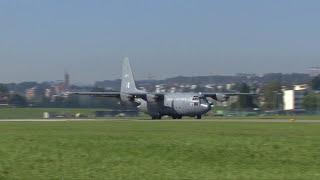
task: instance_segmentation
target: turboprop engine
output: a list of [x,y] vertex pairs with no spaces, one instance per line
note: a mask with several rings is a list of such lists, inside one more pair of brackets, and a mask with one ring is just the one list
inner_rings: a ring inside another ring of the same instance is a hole
[[226,95],[221,93],[217,93],[215,97],[213,99],[217,101],[222,102],[228,101],[230,97]]
[[146,101],[142,99],[138,99],[136,100],[139,105],[138,104],[137,108],[146,113],[148,112],[148,106],[147,101]]
[[156,95],[152,94],[147,94],[147,97],[146,95],[147,98],[146,97],[148,104],[149,103],[156,103],[158,100],[159,99]]
[[126,94],[122,94],[120,95],[121,101],[124,105],[128,105],[139,106],[141,102],[135,99],[135,97],[131,95]]

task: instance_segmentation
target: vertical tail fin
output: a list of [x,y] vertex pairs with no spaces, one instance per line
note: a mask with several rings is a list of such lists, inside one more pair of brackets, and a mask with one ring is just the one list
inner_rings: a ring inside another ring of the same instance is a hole
[[136,88],[136,83],[135,85],[134,77],[132,72],[130,63],[128,58],[126,58],[123,60],[122,73],[121,89],[121,93],[126,93],[128,94],[133,93],[137,93],[142,92]]

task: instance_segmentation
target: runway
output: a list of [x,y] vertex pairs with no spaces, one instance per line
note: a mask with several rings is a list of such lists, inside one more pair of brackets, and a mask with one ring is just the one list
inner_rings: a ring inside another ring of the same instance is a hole
[[2,119],[0,122],[50,122],[88,122],[93,121],[91,122],[98,121],[117,121],[121,122],[125,121],[140,122],[217,122],[226,123],[230,122],[245,123],[320,123],[320,119],[318,120],[303,120],[283,119],[204,119],[200,120],[192,119],[183,119],[179,120],[173,119],[153,120],[143,119]]

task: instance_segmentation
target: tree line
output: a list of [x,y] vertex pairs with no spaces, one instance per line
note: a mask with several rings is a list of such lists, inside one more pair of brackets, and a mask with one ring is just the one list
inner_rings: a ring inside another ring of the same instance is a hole
[[[120,104],[118,99],[111,99],[107,100],[103,98],[84,97],[78,96],[61,97],[57,96],[53,98],[48,98],[43,95],[38,96],[35,98],[28,100],[23,96],[16,93],[10,93],[8,87],[4,84],[0,84],[0,99],[5,100],[10,105],[20,107],[32,106],[37,107],[45,107],[88,108],[94,108],[124,108]],[[257,92],[257,87],[251,86],[244,82],[236,85],[235,90],[244,93],[256,92],[260,95],[258,97],[250,96],[239,96],[238,101],[232,104],[230,108],[234,110],[251,110],[255,108],[260,108],[264,110],[281,110],[283,106],[283,100],[282,83],[279,79],[267,83],[260,88],[260,92]],[[319,110],[320,106],[320,76],[317,76],[310,81],[310,86],[313,91],[306,92],[305,96],[303,100],[303,107],[307,110],[312,111]],[[94,88],[93,91],[104,91],[104,89],[98,88]]]

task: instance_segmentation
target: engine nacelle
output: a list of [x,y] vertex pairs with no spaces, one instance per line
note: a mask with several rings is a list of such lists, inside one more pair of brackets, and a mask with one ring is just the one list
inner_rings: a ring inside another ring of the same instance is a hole
[[216,101],[223,102],[228,101],[230,97],[224,94],[220,93],[216,94],[216,97],[212,99],[218,100]]
[[138,108],[139,109],[144,112],[147,113],[148,113],[148,106],[146,101],[142,99],[137,99],[136,102],[139,103],[139,106],[137,106]]
[[124,105],[134,106],[138,106],[140,105],[140,101],[137,101],[134,96],[125,94],[121,94],[120,99],[121,97],[121,103]]
[[134,97],[132,95],[122,94],[120,96],[122,102],[127,102],[125,103],[130,102],[134,102]]
[[146,98],[147,100],[147,102],[152,103],[154,103],[158,101],[158,97],[155,95],[151,94],[147,94]]

